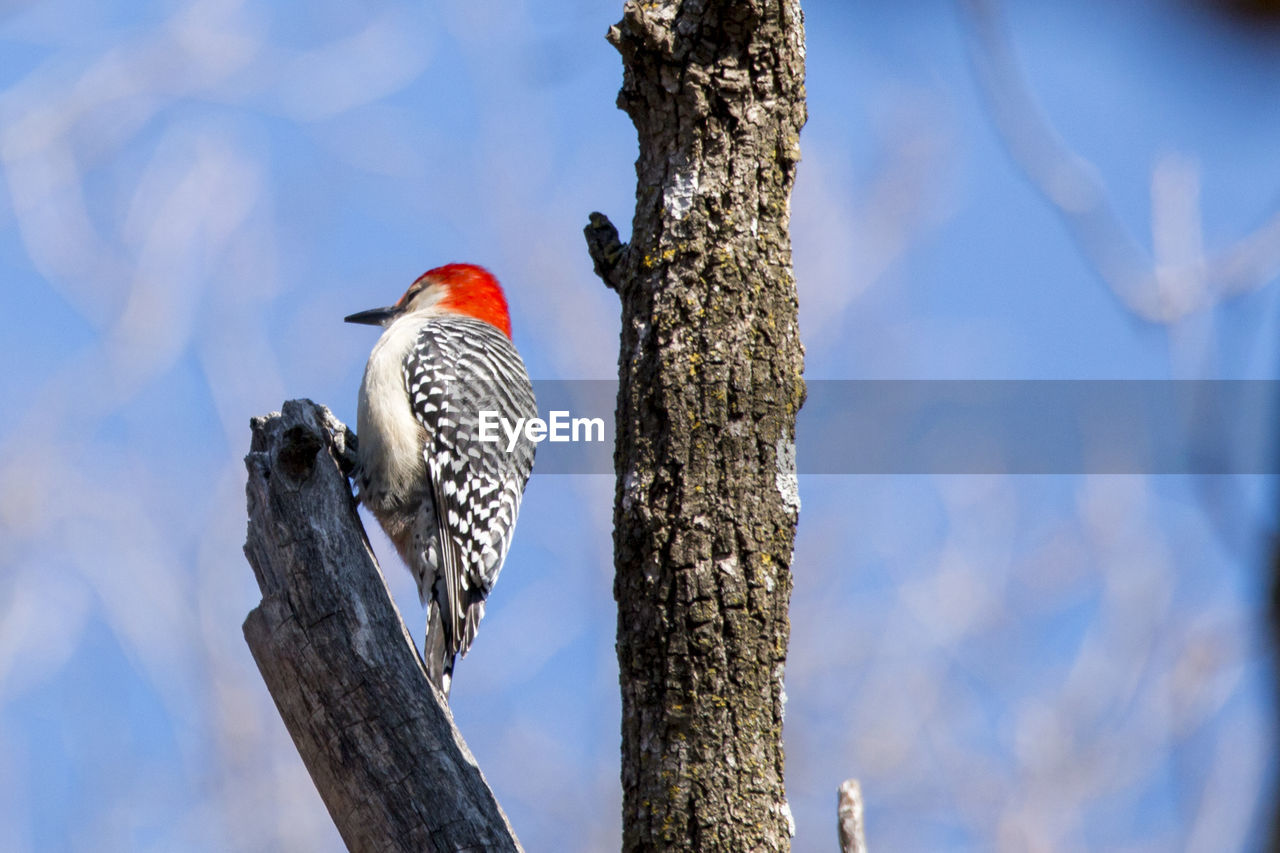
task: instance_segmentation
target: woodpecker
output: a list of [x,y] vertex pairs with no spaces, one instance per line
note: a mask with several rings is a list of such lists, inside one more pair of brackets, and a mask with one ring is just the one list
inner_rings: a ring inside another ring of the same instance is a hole
[[378,325],[384,329],[368,360],[358,399],[358,463],[353,474],[360,499],[380,523],[414,577],[428,617],[423,656],[432,682],[448,699],[455,657],[468,652],[509,548],[523,492],[533,466],[535,445],[523,432],[510,452],[505,434],[499,441],[482,441],[478,422],[483,411],[491,422],[514,425],[538,415],[528,372],[513,344],[506,300],[497,280],[481,266],[454,263],[431,269],[416,280],[395,305],[348,315],[345,322]]

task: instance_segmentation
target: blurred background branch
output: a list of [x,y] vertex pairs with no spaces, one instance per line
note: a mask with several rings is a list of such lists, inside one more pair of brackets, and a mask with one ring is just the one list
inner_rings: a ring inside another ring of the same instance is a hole
[[1228,297],[1260,288],[1280,275],[1280,208],[1261,225],[1216,253],[1206,254],[1200,218],[1199,168],[1193,159],[1173,154],[1160,157],[1151,176],[1151,210],[1153,253],[1145,250],[1116,213],[1098,169],[1070,148],[1038,105],[1021,70],[997,0],[957,0],[970,36],[968,41],[973,69],[994,123],[1013,161],[1032,185],[1059,212],[1082,254],[1120,302],[1137,317],[1150,323],[1173,324]]

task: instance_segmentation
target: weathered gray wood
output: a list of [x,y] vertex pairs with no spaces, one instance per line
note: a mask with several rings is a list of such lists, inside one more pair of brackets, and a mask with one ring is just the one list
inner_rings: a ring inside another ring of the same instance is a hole
[[624,80],[618,100],[638,131],[637,192],[630,245],[622,244],[606,216],[593,213],[584,234],[598,275],[622,298],[622,322],[616,450],[615,591],[619,609],[617,642],[622,698],[623,850],[780,851],[790,845],[791,818],[783,787],[782,679],[789,633],[790,565],[799,506],[794,461],[795,416],[805,396],[789,229],[789,206],[805,116],[803,24],[798,0],[629,0],[608,38],[623,56]]
[[305,399],[286,402],[281,413],[253,419],[251,451],[246,458],[249,525],[245,550],[264,597],[244,622],[244,636],[293,740],[348,848],[355,851],[515,851],[521,847],[441,699],[429,684],[422,662],[391,598],[367,541],[346,476],[353,459],[353,434],[326,409]]

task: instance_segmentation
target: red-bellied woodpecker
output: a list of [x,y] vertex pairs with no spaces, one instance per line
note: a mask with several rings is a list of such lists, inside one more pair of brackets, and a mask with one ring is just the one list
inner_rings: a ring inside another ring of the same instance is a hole
[[[455,656],[469,649],[508,550],[523,492],[533,465],[534,445],[522,432],[511,449],[502,431],[538,415],[527,370],[513,345],[506,300],[495,278],[480,266],[451,264],[430,270],[415,281],[395,305],[350,315],[345,321],[384,326],[366,367],[358,402],[358,464],[354,475],[360,499],[379,521],[417,581],[420,598],[428,610],[424,657],[431,680],[448,697]],[[494,427],[485,431],[500,440],[482,440],[481,417]]]

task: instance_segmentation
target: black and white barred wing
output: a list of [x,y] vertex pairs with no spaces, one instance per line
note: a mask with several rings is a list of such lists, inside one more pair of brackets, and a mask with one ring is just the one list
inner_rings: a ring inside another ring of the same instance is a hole
[[440,607],[449,654],[464,653],[471,645],[484,610],[484,600],[496,581],[511,542],[523,492],[533,465],[534,445],[521,433],[510,451],[508,434],[501,426],[492,431],[498,441],[481,441],[480,418],[484,412],[491,421],[504,421],[513,428],[520,420],[538,415],[526,368],[509,339],[490,324],[470,318],[443,317],[426,325],[405,364],[406,382],[414,411],[425,432],[424,452],[435,510],[423,522],[436,525],[436,537],[424,536],[426,563],[435,570],[433,589],[420,589],[424,601],[433,597]]

